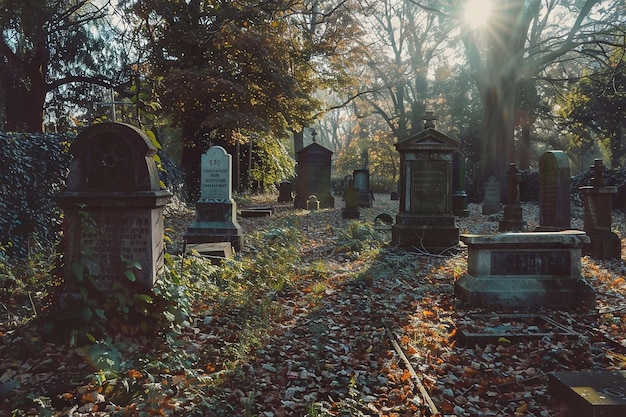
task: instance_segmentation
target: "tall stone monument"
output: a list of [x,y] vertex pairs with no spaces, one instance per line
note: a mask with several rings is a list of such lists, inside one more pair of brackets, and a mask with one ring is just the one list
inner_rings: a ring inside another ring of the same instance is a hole
[[[77,136],[70,148],[73,158],[65,190],[55,197],[64,214],[63,227],[63,263],[66,291],[75,292],[70,276],[80,270],[90,274],[99,288],[103,290],[111,289],[116,280],[124,279],[126,272],[131,269],[137,282],[150,290],[164,268],[163,221],[163,209],[171,197],[171,192],[161,189],[157,168],[153,158],[158,150],[145,133],[133,126],[121,123],[104,123],[90,126]],[[141,270],[132,265],[140,264]]]
[[425,122],[424,130],[401,141],[395,145],[400,155],[399,212],[396,216],[396,221],[392,228],[392,245],[439,253],[456,246],[459,241],[459,233],[452,210],[452,153],[459,148],[459,141],[435,129],[434,120],[436,120],[432,112],[427,112],[424,118]]
[[595,159],[594,164],[591,168],[593,172],[592,185],[578,188],[583,197],[584,207],[584,230],[591,239],[590,244],[585,247],[585,253],[600,259],[621,259],[621,239],[611,230],[612,218],[612,197],[617,191],[617,186],[607,186],[604,177],[604,166],[601,159]]
[[314,142],[297,152],[298,163],[297,167],[296,190],[296,194],[294,200],[294,208],[307,209],[307,202],[311,195],[315,195],[319,203],[319,208],[334,208],[334,198],[331,192],[331,157],[333,152],[314,141]]
[[236,202],[232,198],[232,158],[222,146],[213,146],[201,158],[201,194],[196,205],[196,216],[194,221],[190,224],[184,237],[187,244],[231,242],[235,251],[240,251],[243,245],[243,238],[241,227],[237,222]]
[[540,231],[550,231],[567,230],[571,228],[570,223],[571,212],[570,211],[570,172],[569,159],[563,151],[557,150],[552,150],[544,153],[539,161],[539,227],[535,230]]

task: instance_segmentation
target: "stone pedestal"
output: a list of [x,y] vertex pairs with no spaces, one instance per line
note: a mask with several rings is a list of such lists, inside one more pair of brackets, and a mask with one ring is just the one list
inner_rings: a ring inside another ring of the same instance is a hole
[[243,235],[240,226],[237,222],[236,202],[232,198],[232,159],[225,149],[219,146],[212,146],[202,157],[201,184],[201,196],[196,205],[196,216],[194,220],[189,226],[184,236],[185,242],[189,244],[230,242],[236,251],[240,251],[243,246]]
[[[460,146],[458,141],[434,129],[434,123],[427,123],[424,130],[396,144],[396,148],[400,154],[400,181],[399,185],[400,195],[399,212],[396,216],[396,221],[392,228],[392,237],[391,244],[413,250],[439,253],[455,247],[458,243],[459,233],[452,210],[452,153]],[[427,121],[435,120],[433,114],[427,114]]]
[[595,308],[595,293],[591,286],[581,277],[581,264],[582,246],[590,241],[584,232],[575,230],[557,232],[506,233],[495,235],[461,235],[461,240],[468,246],[468,274],[457,281],[454,287],[455,296],[474,307],[491,307],[525,309],[541,306],[551,308]]

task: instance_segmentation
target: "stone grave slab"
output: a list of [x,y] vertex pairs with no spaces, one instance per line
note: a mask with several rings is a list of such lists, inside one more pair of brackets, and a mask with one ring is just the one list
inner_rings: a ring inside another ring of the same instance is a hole
[[211,243],[189,244],[185,246],[184,252],[189,253],[194,250],[203,256],[210,259],[213,264],[219,264],[224,259],[233,258],[234,252],[231,242],[215,242]]
[[547,337],[560,336],[574,339],[579,337],[579,334],[565,327],[548,316],[540,314],[472,314],[457,321],[457,340],[459,346],[468,346],[492,344],[497,344],[498,340],[502,337],[513,343]]
[[582,246],[590,240],[584,232],[576,230],[567,231],[550,232],[505,233],[494,235],[461,235],[461,240],[468,246],[468,274],[456,281],[454,285],[454,293],[461,300],[475,307],[528,308],[543,306],[553,308],[595,308],[595,290],[581,277],[581,266]]
[[271,217],[275,211],[273,207],[252,207],[240,210],[240,216],[243,218],[268,217]]
[[568,410],[566,417],[621,417],[626,416],[626,371],[566,371],[564,372],[555,372],[549,375],[548,386],[548,392],[566,405]]

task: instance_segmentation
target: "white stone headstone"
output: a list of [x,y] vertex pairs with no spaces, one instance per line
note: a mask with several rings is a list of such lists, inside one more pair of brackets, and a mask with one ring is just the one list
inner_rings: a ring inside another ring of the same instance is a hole
[[221,201],[228,201],[232,199],[232,158],[222,146],[212,146],[206,153],[202,155],[201,162],[201,193],[200,200],[220,202]]

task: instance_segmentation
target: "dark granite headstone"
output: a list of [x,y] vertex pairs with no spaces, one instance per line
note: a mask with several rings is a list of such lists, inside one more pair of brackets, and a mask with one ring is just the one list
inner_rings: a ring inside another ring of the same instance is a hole
[[236,202],[232,198],[232,157],[221,146],[213,146],[202,156],[201,165],[201,195],[196,204],[196,216],[194,221],[190,224],[184,237],[185,241],[189,244],[225,242],[230,242],[236,251],[240,251],[243,245],[243,238],[241,227],[237,222]]
[[278,202],[289,202],[293,201],[292,190],[292,186],[291,182],[287,181],[284,181],[280,183],[279,188],[279,193]]
[[507,203],[504,208],[504,214],[503,218],[499,223],[499,231],[503,232],[510,231],[521,231],[526,229],[526,223],[523,219],[522,212],[522,208],[520,204],[520,199],[519,184],[521,177],[521,173],[516,167],[514,163],[510,163],[507,175]]
[[459,237],[459,230],[456,226],[454,214],[452,212],[452,153],[460,146],[458,141],[434,129],[433,117],[430,111],[426,116],[425,130],[400,141],[395,145],[400,155],[400,197],[399,212],[392,230],[392,245],[438,253],[456,247]]
[[491,175],[485,184],[484,189],[484,196],[482,206],[482,214],[487,215],[496,214],[502,211],[502,208],[500,192],[500,185],[498,181],[495,176]]
[[334,208],[334,198],[331,193],[331,157],[333,152],[317,143],[314,142],[298,152],[298,160],[296,186],[296,195],[294,201],[294,208],[307,209],[307,201],[311,195],[315,195],[319,202],[321,208]]
[[617,191],[617,186],[607,186],[604,179],[604,166],[601,159],[596,159],[592,168],[594,175],[592,179],[592,186],[579,187],[579,192],[583,195],[584,209],[584,229],[591,239],[590,243],[585,249],[585,253],[600,259],[621,259],[621,240],[616,233],[611,230],[612,218],[612,197]]
[[[102,290],[111,289],[115,280],[123,278],[127,270],[132,270],[138,282],[150,290],[164,268],[163,221],[163,209],[171,197],[171,193],[161,189],[156,165],[153,158],[157,150],[145,133],[133,126],[120,123],[103,123],[89,127],[76,137],[70,148],[73,158],[65,190],[57,195],[57,202],[64,212],[63,232],[64,273],[67,278],[73,275],[75,265],[82,265],[91,275]],[[65,279],[67,292],[76,292],[71,280]],[[138,263],[142,269],[128,267],[132,263]]]
[[562,230],[570,229],[570,171],[569,160],[566,154],[562,151],[548,151],[543,154],[539,162],[539,211],[540,223],[537,231]]

